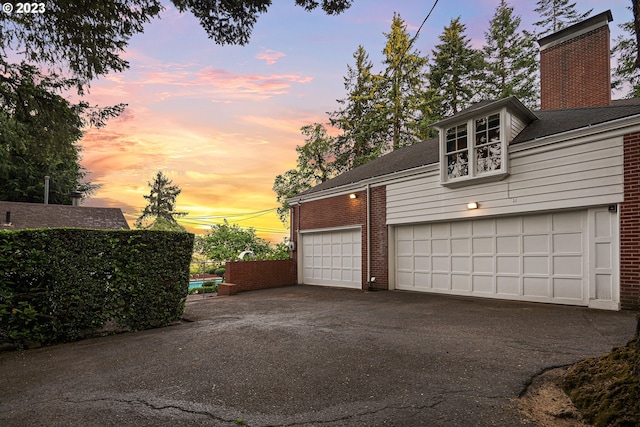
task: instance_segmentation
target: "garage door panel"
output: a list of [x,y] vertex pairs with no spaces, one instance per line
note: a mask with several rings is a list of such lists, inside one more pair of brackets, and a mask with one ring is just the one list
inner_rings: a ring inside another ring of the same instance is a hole
[[553,231],[558,232],[576,232],[580,233],[582,229],[580,222],[576,222],[575,218],[575,214],[572,212],[568,212],[564,213],[556,213],[552,215],[552,219]]
[[496,238],[497,253],[502,254],[519,254],[521,250],[520,247],[520,236],[502,236],[498,235]]
[[565,275],[571,275],[578,276],[578,278],[581,278],[583,274],[583,261],[582,256],[578,255],[579,256],[558,256],[554,257],[554,274]]
[[520,264],[521,260],[520,257],[510,256],[497,256],[497,271],[501,273],[516,274],[520,274]]
[[525,253],[538,253],[549,254],[549,235],[524,235],[523,238],[523,249]]
[[466,292],[471,291],[471,285],[470,281],[471,277],[468,275],[452,274],[451,277],[452,289],[456,291],[464,291]]
[[564,298],[577,300],[581,300],[583,298],[582,279],[557,278],[553,280],[553,293],[554,297],[559,298]]
[[306,233],[302,233],[302,279],[304,284],[346,287],[361,289],[361,274],[362,270],[361,261],[361,229],[351,229],[349,230],[341,230]]
[[494,258],[490,256],[473,256],[473,273],[494,273]]
[[561,233],[553,236],[553,251],[556,253],[581,253],[583,244],[582,234],[578,233]]
[[520,285],[521,281],[520,277],[510,276],[496,276],[496,293],[503,295],[517,296],[522,294]]
[[451,240],[451,249],[453,254],[471,254],[470,241],[468,237],[463,239],[457,238]]
[[447,273],[433,273],[432,275],[433,287],[435,289],[443,290],[447,290],[450,289],[450,281],[449,274]]
[[474,254],[491,254],[494,252],[493,243],[493,237],[482,237],[478,238],[472,238],[472,250]]
[[545,277],[523,277],[523,290],[524,296],[537,297],[550,297],[550,292],[549,279]]
[[433,256],[432,259],[433,271],[447,272],[451,271],[450,263],[450,259],[449,257],[441,256]]
[[[470,220],[396,227],[396,288],[432,292],[477,295],[501,298],[586,305],[588,300],[585,251],[586,231],[586,210],[561,213]],[[603,255],[594,254],[604,266],[610,265],[610,247],[604,246],[601,251]],[[610,281],[603,277],[601,286],[603,295],[611,288]]]
[[452,272],[459,272],[470,273],[470,257],[467,256],[463,257],[455,256],[451,256],[451,266]]
[[472,281],[473,279],[473,291],[481,293],[491,294],[495,293],[494,284],[493,286],[494,280],[494,276],[486,276],[474,275]]
[[523,217],[523,234],[527,235],[539,233],[548,233],[550,230],[550,223],[548,215],[534,215]]

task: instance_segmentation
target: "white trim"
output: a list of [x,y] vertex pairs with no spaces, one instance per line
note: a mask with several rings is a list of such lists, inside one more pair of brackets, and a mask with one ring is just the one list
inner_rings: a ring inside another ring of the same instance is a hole
[[359,225],[354,225],[335,227],[325,228],[315,229],[311,229],[299,230],[299,234],[316,233],[324,232],[339,231],[354,229],[358,229],[362,230],[363,226],[363,224],[357,224]]

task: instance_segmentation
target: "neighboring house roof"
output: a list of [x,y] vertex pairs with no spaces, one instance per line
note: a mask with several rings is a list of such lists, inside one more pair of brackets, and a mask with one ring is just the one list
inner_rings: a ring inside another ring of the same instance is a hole
[[[12,230],[30,228],[63,228],[61,227],[96,229],[129,229],[129,226],[120,208],[108,208],[45,204],[0,201],[0,229],[8,229]],[[6,223],[8,212],[10,224]]]
[[[515,144],[537,139],[633,116],[640,115],[640,98],[613,101],[609,106],[538,111],[530,112],[530,117],[538,117],[524,128],[510,144]],[[403,147],[344,173],[336,177],[298,194],[295,198],[391,174],[439,162],[439,143],[437,137],[407,147]],[[470,113],[502,105],[503,101],[483,101],[455,115],[459,118],[466,117]]]

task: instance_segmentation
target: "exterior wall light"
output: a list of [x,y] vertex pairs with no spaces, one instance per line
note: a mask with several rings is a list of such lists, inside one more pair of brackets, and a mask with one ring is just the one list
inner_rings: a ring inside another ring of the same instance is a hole
[[351,193],[349,196],[350,199],[356,199],[357,197],[358,196],[354,193]]
[[477,209],[478,207],[478,203],[476,202],[469,202],[467,205],[467,209],[471,210],[472,209]]

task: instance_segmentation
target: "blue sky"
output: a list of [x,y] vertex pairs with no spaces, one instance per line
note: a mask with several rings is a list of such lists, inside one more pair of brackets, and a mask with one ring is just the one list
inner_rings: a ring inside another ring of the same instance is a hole
[[[192,231],[200,233],[225,218],[244,227],[254,227],[261,236],[276,242],[289,234],[275,215],[276,197],[271,190],[275,176],[295,166],[297,155],[295,147],[305,142],[299,128],[307,124],[328,122],[326,113],[338,109],[336,100],[346,97],[343,80],[358,45],[363,45],[378,72],[381,68],[382,51],[394,12],[399,13],[413,36],[433,5],[432,1],[398,0],[356,0],[349,10],[338,16],[327,16],[320,10],[306,12],[291,0],[275,0],[268,12],[259,18],[249,44],[245,46],[219,46],[209,39],[192,14],[179,14],[169,3],[161,18],[146,25],[145,32],[134,37],[123,55],[132,65],[127,72],[109,75],[92,83],[89,101],[103,105],[125,102],[129,105],[124,114],[100,130],[90,129],[82,140],[84,165],[91,173],[90,180],[103,186],[85,205],[121,207],[131,224],[144,208],[148,182],[160,169],[183,189],[177,200],[179,210],[191,213],[181,221]],[[500,0],[440,0],[421,31],[414,48],[429,56],[443,29],[453,19],[460,16],[475,47],[482,47],[485,32]],[[611,23],[612,41],[619,32],[618,24],[631,19],[630,0],[578,1],[579,12],[593,8],[593,15],[611,9],[615,20]],[[531,30],[537,18],[534,1],[511,1],[516,13],[522,17],[522,28]]]

